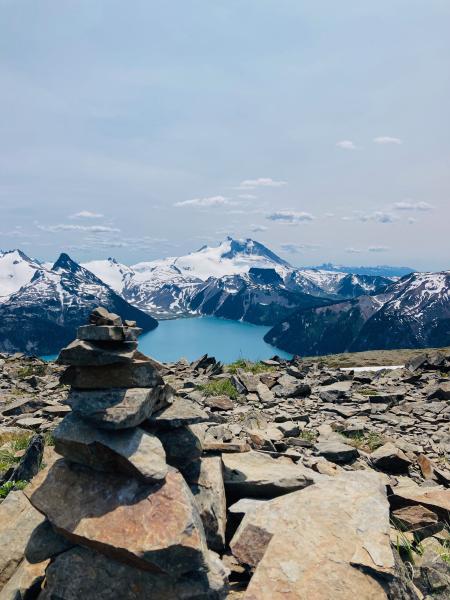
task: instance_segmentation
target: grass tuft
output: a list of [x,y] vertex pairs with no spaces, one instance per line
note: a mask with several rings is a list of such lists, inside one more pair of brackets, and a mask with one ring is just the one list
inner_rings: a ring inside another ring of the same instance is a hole
[[14,490],[23,490],[26,486],[28,482],[24,481],[9,481],[11,482],[7,482],[0,486],[0,499],[2,499],[6,498],[9,493]]
[[196,388],[199,390],[206,396],[214,396],[225,395],[232,399],[236,399],[239,395],[238,392],[229,379],[219,379],[215,380],[212,380],[205,384],[201,384]]

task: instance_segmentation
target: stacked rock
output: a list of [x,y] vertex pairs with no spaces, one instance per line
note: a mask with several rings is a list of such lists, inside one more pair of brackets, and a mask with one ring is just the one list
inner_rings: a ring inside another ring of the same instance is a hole
[[122,322],[118,316],[98,307],[90,316],[90,324],[79,328],[77,339],[60,352],[58,362],[68,366],[61,381],[71,385],[68,401],[72,409],[54,432],[55,451],[63,457],[36,478],[26,493],[32,504],[47,517],[54,530],[75,545],[52,560],[46,572],[46,585],[39,598],[63,600],[113,598],[138,600],[152,598],[160,600],[222,598],[226,576],[219,559],[208,548],[204,528],[197,504],[183,476],[175,466],[186,466],[199,456],[201,445],[190,426],[207,419],[207,415],[188,401],[175,397],[173,389],[162,380],[161,365],[137,351],[137,338],[140,332],[134,322]]

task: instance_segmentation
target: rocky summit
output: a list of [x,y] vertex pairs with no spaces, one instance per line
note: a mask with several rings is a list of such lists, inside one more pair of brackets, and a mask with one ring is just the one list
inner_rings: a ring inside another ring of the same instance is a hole
[[0,356],[0,600],[199,600],[220,599],[237,600],[447,600],[450,596],[450,426],[450,356],[446,351],[417,354],[404,365],[393,368],[342,369],[323,359],[273,359],[256,363],[241,360],[227,366],[206,355],[191,363],[185,360],[163,365],[139,352],[137,325],[98,307],[53,364],[19,354]]

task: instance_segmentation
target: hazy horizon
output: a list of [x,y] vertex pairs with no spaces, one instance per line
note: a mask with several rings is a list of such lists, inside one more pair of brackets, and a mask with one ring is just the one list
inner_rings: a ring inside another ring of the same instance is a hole
[[160,4],[135,0],[125,6],[117,0],[69,3],[0,0],[0,72],[3,84],[0,99],[2,146],[0,153],[0,249],[18,248],[42,260],[55,260],[63,250],[80,263],[112,256],[124,264],[186,254],[206,244],[215,245],[227,236],[256,239],[297,267],[330,262],[350,266],[396,265],[428,271],[450,269],[450,176],[449,107],[450,4],[441,0],[420,1],[332,2],[257,0]]

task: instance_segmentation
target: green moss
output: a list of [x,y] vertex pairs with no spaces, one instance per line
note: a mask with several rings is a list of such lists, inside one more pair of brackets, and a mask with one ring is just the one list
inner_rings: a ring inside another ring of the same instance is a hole
[[370,432],[363,434],[349,435],[344,433],[342,434],[346,439],[347,444],[359,449],[359,448],[367,452],[372,452],[383,445],[385,442],[384,438],[375,432]]
[[246,359],[240,359],[231,363],[227,366],[227,370],[229,373],[236,374],[240,370],[241,370],[255,374],[266,372],[274,371],[274,367],[265,364],[261,362],[253,362]]
[[317,432],[312,430],[305,429],[300,432],[300,433],[298,437],[307,441],[311,442],[315,442],[315,441],[317,437]]
[[239,395],[236,389],[233,385],[229,379],[218,379],[216,380],[212,380],[205,384],[200,385],[196,388],[199,390],[206,396],[214,396],[225,395],[235,400]]

